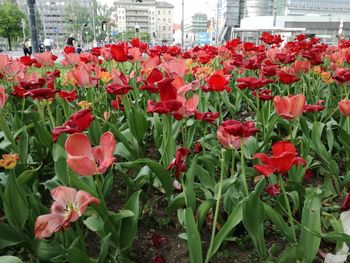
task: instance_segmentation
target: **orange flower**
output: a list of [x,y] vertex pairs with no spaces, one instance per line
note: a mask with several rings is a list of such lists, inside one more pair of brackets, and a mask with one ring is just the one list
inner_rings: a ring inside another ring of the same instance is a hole
[[314,66],[313,69],[314,73],[319,74],[323,71],[322,70],[320,66]]
[[303,110],[305,103],[305,96],[302,94],[297,94],[297,95],[285,97],[275,96],[274,101],[274,105],[277,113],[283,118],[289,120],[299,117],[303,112]]
[[108,83],[111,79],[112,81],[112,78],[109,72],[101,72],[100,74],[100,78],[103,83]]
[[333,79],[331,77],[331,72],[322,72],[321,74],[321,78],[323,82],[327,84],[331,84],[333,81]]
[[85,101],[80,101],[78,104],[79,107],[81,107],[81,109],[90,109],[92,104],[91,102]]
[[2,157],[4,159],[0,159],[0,167],[4,168],[8,170],[9,170],[13,169],[16,165],[19,158],[18,154],[3,154]]

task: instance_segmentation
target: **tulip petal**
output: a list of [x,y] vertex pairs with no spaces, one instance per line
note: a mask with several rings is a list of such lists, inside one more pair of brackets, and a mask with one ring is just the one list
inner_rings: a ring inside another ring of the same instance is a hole
[[85,211],[88,205],[90,204],[94,204],[99,205],[100,201],[96,198],[94,197],[90,194],[84,191],[78,191],[76,198],[76,204],[80,214],[82,215]]
[[68,156],[67,161],[68,164],[73,171],[82,176],[91,176],[97,174],[99,174],[99,170],[97,168],[95,161],[87,157],[81,156]]
[[85,134],[80,133],[76,133],[74,134],[69,136],[65,144],[65,148],[69,159],[69,156],[76,157],[81,157],[83,156],[89,158],[87,159],[93,160],[92,149],[89,139]]
[[60,186],[51,190],[51,195],[53,198],[58,204],[56,204],[54,203],[56,207],[59,204],[65,207],[67,203],[73,203],[74,205],[75,201],[77,192],[76,189],[69,187],[64,186]]
[[50,237],[53,233],[58,231],[61,228],[64,221],[64,216],[60,214],[45,214],[47,215],[42,215],[40,216],[36,219],[34,233],[35,231],[35,237],[38,239],[42,239]]
[[291,152],[296,154],[297,152],[293,144],[288,141],[281,141],[276,143],[272,146],[272,150],[273,156],[278,156],[286,152]]

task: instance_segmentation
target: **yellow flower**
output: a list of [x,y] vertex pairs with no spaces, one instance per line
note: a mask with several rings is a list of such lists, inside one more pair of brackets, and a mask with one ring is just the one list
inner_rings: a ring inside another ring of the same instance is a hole
[[0,159],[0,167],[4,168],[8,170],[13,169],[16,165],[18,159],[19,161],[19,157],[18,154],[3,154],[2,157],[4,159]]
[[80,101],[78,104],[78,106],[82,108],[83,109],[89,109],[91,107],[92,103],[87,101]]
[[321,74],[321,78],[324,83],[329,84],[333,82],[333,79],[331,77],[331,73],[329,72],[322,72]]
[[100,79],[101,79],[103,83],[108,83],[112,78],[109,72],[101,72],[100,75]]
[[314,73],[319,74],[323,71],[322,70],[320,66],[314,66],[313,69]]

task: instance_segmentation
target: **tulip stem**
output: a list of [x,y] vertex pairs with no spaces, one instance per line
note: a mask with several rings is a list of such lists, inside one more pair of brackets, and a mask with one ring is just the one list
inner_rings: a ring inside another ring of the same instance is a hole
[[243,188],[245,196],[248,196],[249,193],[246,179],[245,168],[244,161],[245,163],[244,152],[244,139],[241,139],[241,172],[242,178],[241,176],[243,187]]
[[284,185],[284,182],[281,175],[279,175],[279,184],[281,188],[282,193],[285,201],[288,215],[288,219],[290,226],[292,229],[293,240],[296,242],[295,230],[294,221],[292,214],[290,205],[286,192]]
[[232,156],[231,171],[231,178],[233,178],[235,173],[235,156],[236,150],[234,149],[231,150]]
[[51,109],[49,103],[49,102],[50,101],[46,100],[46,104],[49,117],[51,123],[52,129],[55,127],[55,123],[54,119],[52,115]]
[[214,243],[216,229],[217,221],[220,205],[221,198],[222,194],[222,184],[225,171],[225,155],[226,149],[222,149],[221,154],[221,168],[219,186],[218,191],[216,199],[216,204],[212,229],[210,244],[208,249],[205,261],[205,263],[208,263],[211,257],[213,247]]

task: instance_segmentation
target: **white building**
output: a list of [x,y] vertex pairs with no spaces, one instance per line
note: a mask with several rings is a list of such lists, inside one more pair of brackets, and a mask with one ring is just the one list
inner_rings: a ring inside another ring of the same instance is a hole
[[157,16],[156,33],[157,39],[163,43],[172,43],[173,41],[173,12],[174,6],[165,1],[161,1],[156,3],[156,18]]

